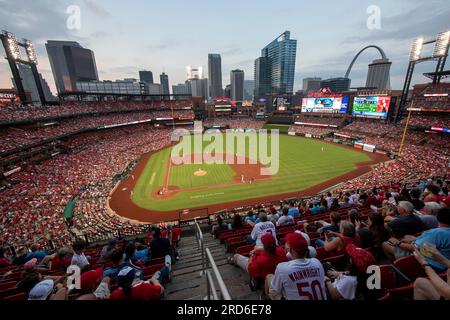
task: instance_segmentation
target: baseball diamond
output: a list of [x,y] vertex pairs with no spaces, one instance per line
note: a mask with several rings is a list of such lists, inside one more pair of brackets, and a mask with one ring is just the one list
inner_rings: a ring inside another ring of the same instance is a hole
[[[109,204],[112,210],[123,217],[143,222],[158,222],[178,219],[180,210],[207,207],[212,211],[232,207],[244,201],[256,202],[260,200],[278,199],[282,196],[291,196],[308,195],[369,171],[371,165],[386,160],[385,156],[363,152],[356,149],[313,139],[308,139],[285,135],[280,135],[279,155],[280,167],[275,175],[264,176],[260,174],[261,163],[251,164],[248,158],[245,164],[193,164],[172,165],[170,159],[172,146],[142,157],[134,172],[135,179],[126,178],[112,193]],[[233,156],[248,156],[248,144],[244,155]],[[207,172],[200,175],[195,172]]]

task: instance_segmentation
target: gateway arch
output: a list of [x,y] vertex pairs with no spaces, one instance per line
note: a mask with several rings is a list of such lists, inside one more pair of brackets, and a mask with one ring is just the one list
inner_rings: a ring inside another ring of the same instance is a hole
[[366,87],[381,89],[390,89],[390,68],[392,63],[390,62],[382,48],[375,45],[369,45],[360,50],[355,56],[351,62],[346,72],[344,77],[348,78],[352,69],[354,64],[362,52],[370,48],[376,49],[380,53],[381,58],[373,61],[368,67],[368,72],[366,82]]

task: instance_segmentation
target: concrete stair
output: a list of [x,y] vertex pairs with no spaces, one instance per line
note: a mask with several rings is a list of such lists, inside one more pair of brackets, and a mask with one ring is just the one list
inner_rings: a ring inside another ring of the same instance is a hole
[[[166,286],[166,300],[202,300],[206,298],[207,285],[205,276],[201,274],[202,268],[201,250],[198,246],[196,236],[191,232],[183,233],[178,249],[180,259],[172,266],[172,281]],[[201,226],[203,233],[205,247],[209,248],[216,264],[219,270],[233,300],[258,300],[260,295],[260,291],[254,292],[251,291],[249,285],[249,277],[244,271],[237,267],[228,264],[227,261],[228,254],[226,254],[225,247],[216,239],[210,234],[208,225]],[[218,288],[217,282],[215,287]]]

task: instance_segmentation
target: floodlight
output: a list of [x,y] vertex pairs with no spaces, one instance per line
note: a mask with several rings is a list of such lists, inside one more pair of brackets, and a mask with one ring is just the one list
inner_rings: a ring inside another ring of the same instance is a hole
[[412,62],[414,62],[420,59],[422,51],[424,39],[422,37],[415,40],[414,41],[411,48],[410,56],[409,60]]
[[7,41],[7,48],[6,48],[8,52],[14,60],[19,60],[21,59],[20,52],[18,46],[18,44],[16,38],[14,34],[7,31],[3,31],[3,35],[4,35]]
[[432,53],[433,58],[438,57],[443,57],[447,55],[448,53],[450,38],[450,31],[446,31],[448,32],[442,32],[438,34],[433,51],[433,55]]
[[24,39],[23,40],[23,41],[25,45],[26,52],[28,57],[28,60],[32,63],[36,65],[38,64],[37,57],[33,44],[30,40]]

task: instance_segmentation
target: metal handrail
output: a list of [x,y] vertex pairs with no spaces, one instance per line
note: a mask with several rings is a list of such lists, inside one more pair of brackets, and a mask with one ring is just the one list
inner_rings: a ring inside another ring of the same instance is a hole
[[211,301],[211,295],[214,300],[219,300],[219,299],[212,275],[213,274],[218,284],[222,300],[231,300],[231,297],[221,275],[219,270],[209,249],[204,246],[203,234],[197,221],[195,221],[194,225],[198,246],[201,251],[202,261],[202,275],[205,275],[207,288],[207,299]]
[[206,270],[206,265],[205,252],[204,247],[203,234],[201,230],[197,221],[195,221],[195,225],[194,223],[196,237],[197,239],[198,247],[201,251],[202,265],[202,275],[204,275]]
[[[219,271],[216,264],[215,263],[209,248],[206,248],[205,251],[208,258],[207,262],[211,267],[214,275],[219,286],[219,289],[221,293],[223,301],[224,300],[232,300],[227,288]],[[210,297],[209,293],[208,292],[208,297]],[[212,285],[213,287],[213,282]]]

